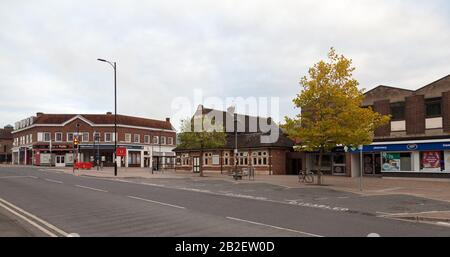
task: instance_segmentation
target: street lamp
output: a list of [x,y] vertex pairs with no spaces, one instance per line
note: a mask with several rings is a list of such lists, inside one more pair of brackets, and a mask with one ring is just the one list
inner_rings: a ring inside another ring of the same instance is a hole
[[110,63],[112,62],[102,59],[98,58],[97,60],[99,61],[108,63],[113,67],[114,71],[114,104],[115,108],[114,121],[114,144],[115,142],[114,151],[114,176],[117,176],[117,158],[116,154],[117,150],[117,92],[116,73],[116,62]]

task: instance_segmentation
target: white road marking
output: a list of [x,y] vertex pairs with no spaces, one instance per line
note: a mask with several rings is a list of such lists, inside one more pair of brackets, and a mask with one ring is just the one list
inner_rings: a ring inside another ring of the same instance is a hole
[[130,198],[144,201],[148,202],[155,203],[163,205],[172,207],[181,209],[185,209],[185,207],[171,204],[161,202],[147,199],[142,198],[133,196],[127,196]]
[[90,187],[79,185],[74,185],[77,187],[81,188],[88,189],[101,192],[108,192],[108,191],[100,189]]
[[[28,218],[29,217],[43,224],[49,228],[64,236],[65,236],[69,235],[66,232],[47,222],[28,212],[12,204],[1,198],[0,199],[0,205],[17,216],[29,223],[48,235],[52,237],[57,237],[57,235],[51,232],[42,226],[40,225]],[[19,212],[23,213],[24,215],[20,214]],[[27,217],[23,216],[25,215],[29,216]]]
[[49,179],[43,179],[49,182],[58,183],[59,184],[63,184],[63,182],[61,181]]
[[446,222],[437,222],[437,224],[450,227],[450,223]]
[[37,177],[35,176],[4,176],[0,177],[0,179],[16,178],[32,178],[37,179]]
[[301,231],[287,228],[280,227],[262,223],[247,220],[231,217],[227,217],[225,218],[237,221],[249,223],[251,224],[264,226],[281,230],[297,233],[307,235],[314,237],[323,237],[323,236],[306,232]]

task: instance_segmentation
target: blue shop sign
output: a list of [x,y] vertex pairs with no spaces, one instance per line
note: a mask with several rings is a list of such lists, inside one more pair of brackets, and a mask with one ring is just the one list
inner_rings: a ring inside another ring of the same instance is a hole
[[[396,151],[417,151],[440,150],[450,150],[450,140],[449,142],[429,143],[422,143],[400,144],[378,145],[365,145],[363,148],[363,152],[373,152]],[[358,150],[353,151],[358,153]]]

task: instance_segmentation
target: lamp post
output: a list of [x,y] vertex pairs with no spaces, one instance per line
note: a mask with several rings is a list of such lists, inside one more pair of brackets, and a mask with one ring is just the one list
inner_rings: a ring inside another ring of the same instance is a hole
[[114,104],[115,108],[114,121],[114,145],[115,143],[114,150],[114,176],[117,176],[117,158],[116,154],[117,150],[117,92],[116,73],[116,62],[110,63],[112,62],[102,59],[96,59],[99,61],[108,63],[113,67],[114,71]]

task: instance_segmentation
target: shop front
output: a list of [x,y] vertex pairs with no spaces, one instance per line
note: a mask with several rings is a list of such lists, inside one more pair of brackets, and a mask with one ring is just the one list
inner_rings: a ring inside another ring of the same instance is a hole
[[[450,177],[450,141],[442,142],[384,143],[375,143],[371,145],[364,146],[362,151],[363,157],[363,174],[367,175],[398,176],[433,177]],[[361,153],[355,151],[352,153],[353,159],[357,159]],[[359,173],[359,163],[356,163],[354,171]]]

